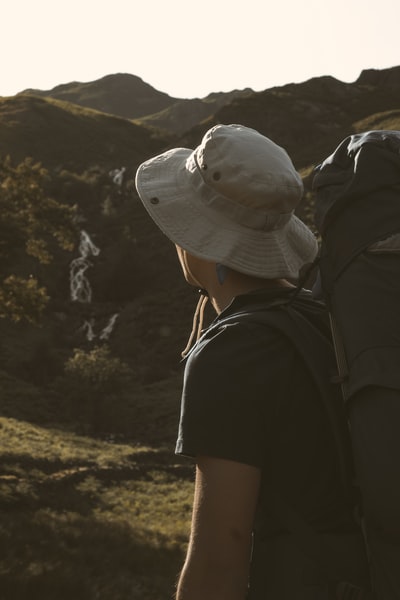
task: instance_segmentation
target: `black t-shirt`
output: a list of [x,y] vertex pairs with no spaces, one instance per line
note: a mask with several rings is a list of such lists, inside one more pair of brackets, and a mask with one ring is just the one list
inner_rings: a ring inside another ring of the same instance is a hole
[[[175,453],[192,457],[204,455],[231,460],[259,467],[262,471],[260,503],[264,531],[268,535],[280,528],[268,509],[271,487],[276,488],[297,513],[318,531],[344,531],[352,528],[351,509],[341,484],[330,426],[312,377],[290,340],[274,328],[237,317],[224,324],[225,318],[243,310],[251,310],[252,304],[268,303],[292,294],[292,289],[282,289],[237,297],[225,311],[219,315],[210,328],[200,339],[188,357],[185,371],[179,432]],[[292,305],[307,317],[307,305],[314,303],[307,292],[302,292]],[[318,317],[319,327],[325,331],[327,323]]]

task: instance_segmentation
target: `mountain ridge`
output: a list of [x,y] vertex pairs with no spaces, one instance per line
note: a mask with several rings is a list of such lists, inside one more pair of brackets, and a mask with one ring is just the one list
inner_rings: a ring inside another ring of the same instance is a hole
[[89,82],[77,82],[65,83],[48,90],[28,89],[19,93],[63,100],[86,107],[91,108],[128,119],[136,118],[160,111],[177,102],[179,98],[174,98],[163,92],[157,90],[138,76],[124,73],[107,75],[97,80]]
[[17,95],[32,95],[51,98],[68,102],[131,120],[137,119],[139,123],[143,120],[143,124],[158,128],[170,133],[182,133],[198,121],[208,116],[235,97],[246,95],[253,92],[249,87],[243,90],[233,90],[229,92],[212,92],[204,98],[176,98],[158,90],[135,75],[125,73],[109,74],[92,82],[73,82],[61,84],[49,90],[29,89],[22,91]]
[[[67,122],[67,113],[76,112],[75,106],[98,112],[97,122],[103,117],[109,131],[104,137],[112,140],[115,133],[110,130],[106,115],[123,119],[119,125],[126,130],[125,140],[116,145],[129,149],[133,143],[128,137],[140,137],[141,149],[137,156],[146,158],[158,149],[151,141],[158,138],[160,150],[177,145],[194,147],[209,126],[219,123],[239,122],[257,129],[285,147],[291,155],[298,168],[306,168],[353,130],[353,124],[380,113],[398,108],[400,103],[400,67],[381,70],[365,69],[354,83],[345,83],[330,76],[315,77],[301,83],[291,83],[257,92],[247,89],[213,93],[202,99],[177,99],[160,92],[135,75],[119,74],[106,76],[94,82],[62,84],[50,90],[26,90],[13,97],[0,99],[0,153],[10,153],[20,156],[25,152],[43,160],[46,154],[38,141],[29,143],[18,129],[18,117],[13,114],[12,105],[28,97],[52,100],[53,112],[56,101],[66,103],[57,107],[63,110],[63,121]],[[23,121],[28,130],[39,126],[51,132],[44,119],[45,103],[40,111],[37,103]],[[104,150],[108,144],[104,141],[95,145],[94,159],[109,154],[110,164],[115,156],[115,161],[128,160],[134,165],[138,164],[133,153],[132,159],[123,152]],[[57,156],[62,163],[62,151],[57,148],[57,139],[50,141],[56,151],[50,152],[52,166]],[[80,112],[79,118],[86,123],[83,127],[87,132],[87,122],[91,119],[93,127],[96,121],[93,114]],[[75,138],[65,152],[71,164],[74,143],[79,136],[77,131]],[[62,137],[71,138],[71,131],[62,132],[57,124],[54,129]],[[141,117],[125,117],[128,104],[132,106],[128,115],[146,113]],[[108,98],[107,113],[100,109],[104,98]],[[164,107],[156,113],[153,109],[161,99]],[[91,156],[87,153],[86,160],[82,160],[86,169]],[[8,101],[9,115],[3,106]],[[88,150],[87,139],[82,148]],[[25,113],[30,110],[26,104]]]

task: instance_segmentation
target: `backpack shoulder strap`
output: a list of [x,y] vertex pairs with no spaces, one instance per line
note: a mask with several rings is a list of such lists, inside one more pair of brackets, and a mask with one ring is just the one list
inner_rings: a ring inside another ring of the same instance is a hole
[[246,321],[253,321],[277,330],[289,340],[304,363],[315,385],[319,392],[319,396],[329,421],[335,447],[342,484],[347,493],[351,494],[352,473],[349,467],[349,459],[351,455],[346,431],[343,425],[345,417],[340,393],[337,387],[337,380],[335,356],[332,344],[312,323],[290,304],[290,300],[286,300],[267,305],[255,305],[245,312],[238,312],[224,319],[223,323],[235,320],[239,317]]
[[319,392],[319,396],[329,421],[337,453],[339,468],[343,485],[347,491],[351,480],[351,474],[348,468],[350,451],[346,441],[346,430],[343,426],[345,416],[340,394],[336,383],[335,368],[336,364],[332,345],[328,339],[298,311],[289,305],[270,313],[270,322],[275,321],[281,332],[289,338],[304,362]]

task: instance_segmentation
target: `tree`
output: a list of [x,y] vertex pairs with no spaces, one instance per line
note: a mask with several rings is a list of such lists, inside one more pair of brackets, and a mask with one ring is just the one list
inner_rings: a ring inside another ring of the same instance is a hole
[[47,195],[46,189],[50,180],[49,174],[39,163],[35,163],[30,159],[26,159],[14,168],[9,158],[0,158],[0,317],[18,321],[22,319],[34,322],[38,320],[48,300],[46,289],[40,285],[36,278],[29,274],[15,274],[15,264],[20,254],[32,257],[41,264],[46,265],[52,262],[55,248],[71,251],[77,238],[77,229],[74,222],[75,208],[60,203]]

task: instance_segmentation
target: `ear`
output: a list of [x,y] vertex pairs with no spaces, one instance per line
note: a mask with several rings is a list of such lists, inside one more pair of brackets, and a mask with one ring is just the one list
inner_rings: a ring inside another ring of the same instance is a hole
[[215,267],[216,269],[217,278],[220,285],[224,285],[223,284],[228,274],[229,268],[217,262]]

